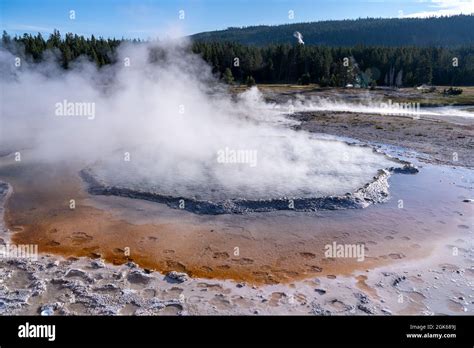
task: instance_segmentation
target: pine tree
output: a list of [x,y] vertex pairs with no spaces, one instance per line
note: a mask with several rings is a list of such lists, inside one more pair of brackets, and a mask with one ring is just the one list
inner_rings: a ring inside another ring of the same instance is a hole
[[247,82],[245,82],[248,87],[254,86],[256,84],[255,79],[251,76],[247,76],[246,81]]
[[3,29],[2,39],[2,43],[3,47],[7,47],[6,48],[10,47],[11,42],[11,38],[9,34],[4,30]]
[[311,77],[309,73],[305,73],[300,77],[299,81],[301,85],[309,85],[310,83]]
[[226,68],[224,73],[223,76],[224,81],[228,84],[232,84],[234,81],[234,76],[233,78],[232,72],[230,68]]

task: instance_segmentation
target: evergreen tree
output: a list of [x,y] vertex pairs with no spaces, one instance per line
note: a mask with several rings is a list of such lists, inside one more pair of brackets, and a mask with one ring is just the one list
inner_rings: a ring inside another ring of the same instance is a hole
[[301,85],[309,85],[310,83],[311,78],[309,73],[305,73],[300,77],[299,81]]
[[245,82],[248,87],[254,86],[256,84],[255,79],[251,76],[247,76],[246,81],[247,82]]
[[232,84],[234,82],[234,78],[232,74],[232,72],[230,68],[226,68],[223,76],[224,82],[228,84]]

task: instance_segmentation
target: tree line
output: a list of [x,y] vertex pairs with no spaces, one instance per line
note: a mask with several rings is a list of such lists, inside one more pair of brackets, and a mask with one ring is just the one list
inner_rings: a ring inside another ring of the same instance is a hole
[[[37,63],[43,61],[47,55],[51,55],[57,58],[59,63],[63,68],[68,69],[71,62],[81,56],[87,57],[99,67],[115,62],[115,53],[117,48],[123,40],[111,39],[97,38],[93,35],[87,38],[76,34],[67,33],[63,38],[58,30],[56,30],[45,40],[40,32],[36,35],[26,34],[22,36],[16,36],[12,38],[6,31],[3,31],[2,38],[2,47],[8,50],[15,55],[31,62]],[[132,41],[139,42],[137,39]]]
[[431,47],[386,47],[376,46],[334,47],[293,44],[280,44],[257,47],[228,42],[194,42],[192,50],[201,55],[213,67],[214,71],[229,80],[230,75],[237,81],[244,82],[250,75],[259,83],[317,83],[324,86],[344,86],[348,84],[359,84],[364,87],[376,85],[395,86],[414,86],[424,84],[449,85],[474,85],[474,46],[455,48]]
[[233,27],[223,30],[204,32],[192,35],[193,39],[197,41],[218,42],[229,41],[249,45],[264,46],[270,44],[279,44],[296,42],[293,33],[297,31],[302,33],[305,44],[310,45],[320,45],[336,47],[351,46],[362,44],[369,46],[389,46],[393,47],[412,46],[432,46],[455,47],[474,44],[474,15],[458,15],[426,18],[366,18],[339,20],[333,20],[303,23],[295,23],[271,26],[265,25],[237,28]]
[[[217,42],[193,41],[189,49],[198,54],[211,65],[214,74],[228,83],[297,83],[304,84],[315,83],[325,86],[345,86],[349,84],[365,87],[376,86],[415,86],[423,84],[444,85],[474,85],[474,46],[464,46],[455,48],[439,47],[391,47],[373,46],[337,47],[295,44],[273,44],[262,46],[253,46],[230,42]],[[5,32],[2,36],[2,46],[18,56],[33,62],[41,62],[49,55],[54,55],[63,68],[68,69],[73,61],[81,56],[85,56],[99,67],[116,62],[116,50],[123,40],[98,38],[92,36],[87,38],[69,33],[62,37],[58,31],[54,31],[46,40],[41,34],[34,35],[28,34],[12,37]],[[125,40],[136,44],[144,43],[139,40]]]

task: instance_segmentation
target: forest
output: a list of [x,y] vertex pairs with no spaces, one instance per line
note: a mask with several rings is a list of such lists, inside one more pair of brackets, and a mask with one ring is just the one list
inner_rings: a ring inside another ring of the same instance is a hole
[[[211,65],[214,74],[228,84],[239,83],[277,83],[306,84],[315,83],[324,86],[342,87],[350,84],[362,87],[388,86],[395,87],[405,87],[423,85],[474,85],[474,45],[465,45],[457,47],[425,46],[404,46],[396,47],[359,45],[348,47],[338,47],[292,43],[269,44],[262,46],[248,45],[230,41],[216,42],[193,40],[188,48],[200,56]],[[79,57],[84,56],[99,67],[115,63],[117,59],[117,47],[124,41],[138,45],[146,41],[124,39],[87,37],[69,33],[62,35],[56,30],[45,39],[40,33],[36,35],[27,34],[12,37],[4,31],[2,37],[1,46],[21,58],[33,63],[38,63],[49,57],[55,58],[64,69],[69,69],[73,61]]]
[[266,25],[243,27],[239,28],[231,27],[227,29],[200,33],[191,36],[194,41],[219,42],[228,41],[249,45],[264,46],[270,44],[281,44],[294,42],[293,33],[296,31],[300,32],[306,45],[318,45],[336,47],[346,47],[359,45],[374,46],[396,47],[409,46],[426,47],[430,46],[455,47],[474,44],[474,15],[459,15],[425,18],[366,18],[339,20],[332,20],[303,23],[294,23],[270,26]]

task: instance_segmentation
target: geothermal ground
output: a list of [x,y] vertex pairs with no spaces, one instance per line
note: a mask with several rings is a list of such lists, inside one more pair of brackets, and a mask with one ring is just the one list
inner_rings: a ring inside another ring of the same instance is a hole
[[[2,243],[38,244],[41,257],[36,261],[1,259],[0,314],[144,314],[163,315],[188,314],[472,314],[474,309],[473,283],[474,279],[473,196],[474,190],[473,159],[474,118],[430,115],[416,120],[409,116],[382,115],[362,112],[297,110],[291,117],[298,122],[287,126],[298,131],[306,131],[330,141],[339,141],[377,151],[377,156],[391,155],[401,167],[408,161],[420,170],[409,175],[393,171],[377,192],[385,197],[364,208],[350,209],[343,206],[302,211],[274,209],[259,210],[227,211],[214,215],[174,207],[111,191],[91,191],[91,183],[84,181],[80,174],[86,164],[67,165],[29,162],[26,150],[20,167],[9,153],[0,158],[0,212],[4,219],[0,224]],[[365,259],[324,257],[324,247],[335,242],[341,244],[364,244]],[[265,93],[266,99],[284,102],[301,92],[270,90]],[[358,92],[340,90],[315,92],[319,96],[323,93],[350,102]],[[75,210],[68,207],[71,199],[75,199]]]

